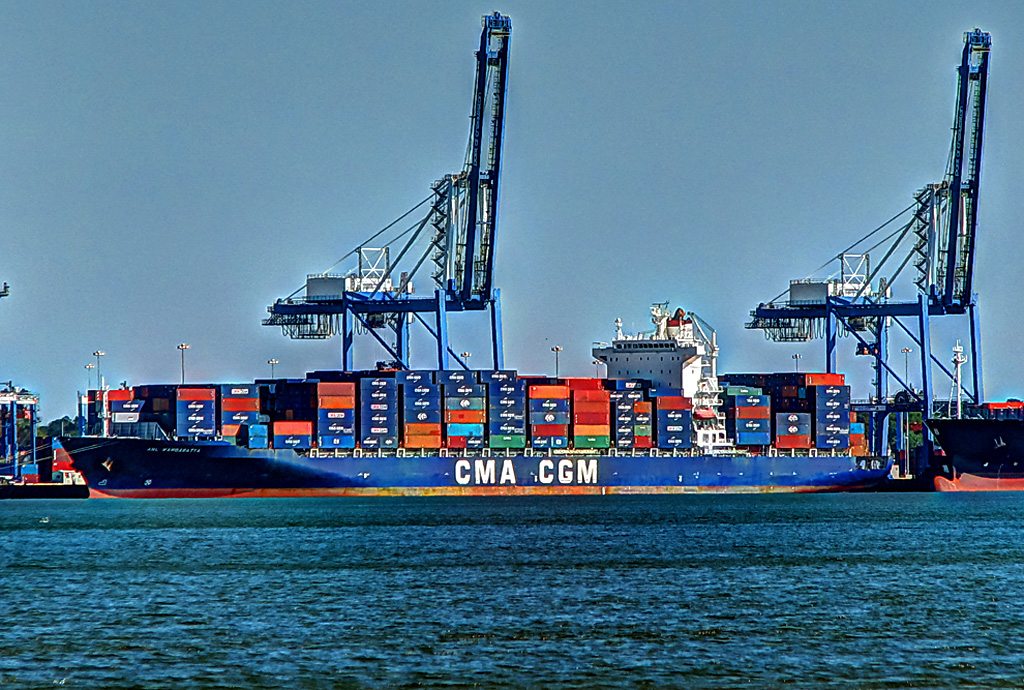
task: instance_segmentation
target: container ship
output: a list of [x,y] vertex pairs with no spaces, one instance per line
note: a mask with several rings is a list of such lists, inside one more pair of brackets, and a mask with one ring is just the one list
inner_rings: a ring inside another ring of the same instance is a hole
[[1024,491],[1024,402],[1018,401],[984,403],[970,409],[966,418],[935,418],[926,420],[945,456],[937,458],[938,470],[934,480],[935,488],[940,491]]
[[566,378],[522,375],[512,370],[437,370],[315,371],[300,379],[266,379],[249,383],[206,385],[152,385],[89,391],[86,405],[90,435],[59,439],[69,462],[86,477],[91,497],[155,498],[192,497],[462,495],[821,492],[870,488],[888,478],[890,460],[868,455],[861,426],[851,419],[849,392],[841,374],[716,374],[718,350],[714,332],[696,316],[655,304],[650,334],[623,335],[619,320],[614,340],[594,346],[593,356],[608,367],[604,378]]

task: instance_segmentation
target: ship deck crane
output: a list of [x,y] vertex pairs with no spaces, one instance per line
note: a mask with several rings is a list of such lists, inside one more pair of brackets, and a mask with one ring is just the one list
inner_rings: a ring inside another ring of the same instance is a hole
[[[477,61],[469,143],[463,170],[434,182],[430,195],[401,217],[363,242],[334,265],[355,255],[358,259],[357,271],[344,275],[327,272],[309,275],[304,286],[267,308],[270,315],[262,324],[281,327],[284,334],[297,339],[342,337],[342,368],[351,369],[355,327],[365,330],[389,353],[398,367],[409,368],[409,326],[418,321],[436,341],[437,367],[446,370],[452,357],[465,369],[469,365],[449,346],[447,320],[448,312],[490,311],[493,367],[503,367],[500,294],[493,284],[494,250],[498,224],[498,203],[511,21],[497,12],[484,16]],[[415,294],[413,280],[424,265],[431,266],[432,293]],[[425,205],[427,214],[403,230],[397,224]],[[394,336],[391,343],[377,332],[390,329]],[[418,256],[413,267],[406,271],[404,259]],[[400,247],[393,262],[391,250]]]
[[[867,411],[871,412],[870,436],[874,453],[885,453],[888,413],[919,410],[930,416],[933,410],[932,381],[933,364],[951,378],[955,375],[930,352],[930,319],[945,316],[968,316],[970,325],[969,347],[973,388],[967,394],[975,403],[983,400],[980,336],[976,295],[972,291],[989,58],[991,47],[991,35],[978,29],[965,33],[950,154],[944,180],[918,190],[911,205],[833,259],[840,261],[839,280],[793,281],[785,293],[753,310],[747,328],[762,329],[770,339],[783,342],[802,342],[824,336],[827,372],[836,371],[836,336],[851,335],[857,340],[856,353],[872,356],[875,361],[875,399]],[[887,361],[888,330],[894,323],[917,344],[920,357],[922,391],[915,391]],[[917,270],[915,301],[895,301],[890,298],[894,281],[912,260]],[[867,242],[909,212],[909,220],[860,254],[847,253]],[[879,277],[882,269],[906,246],[911,246],[889,277]],[[869,253],[891,239],[892,243],[876,266],[870,267]],[[890,400],[888,386],[889,375],[904,388]],[[925,435],[924,461],[931,457],[932,441]],[[777,301],[789,292],[786,303]]]

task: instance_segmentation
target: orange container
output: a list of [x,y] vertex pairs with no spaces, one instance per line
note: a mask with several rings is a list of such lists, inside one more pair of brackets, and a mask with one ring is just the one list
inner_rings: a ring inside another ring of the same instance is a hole
[[735,407],[730,411],[735,413],[734,419],[771,419],[771,409],[768,405],[763,407]]
[[597,378],[568,378],[564,379],[570,390],[574,391],[599,390],[603,390],[604,380]]
[[406,434],[403,439],[403,445],[407,448],[442,448],[442,440],[440,435],[414,435]]
[[318,407],[321,409],[355,409],[355,396],[339,396],[333,395],[327,396],[321,395],[318,399]]
[[259,411],[259,398],[222,398],[221,410],[232,412],[239,411]]
[[313,431],[313,423],[310,421],[277,421],[273,423],[273,434],[282,436],[289,435],[312,435]]
[[652,413],[653,404],[649,401],[638,401],[634,403],[634,412],[639,413]]
[[609,436],[611,428],[609,424],[576,424],[573,428],[573,434],[577,436]]
[[355,397],[356,393],[356,384],[353,382],[321,382],[317,384],[317,391],[319,396],[334,396]]
[[805,376],[805,382],[807,386],[818,385],[845,385],[845,375],[840,373],[807,373]]
[[572,390],[572,398],[575,403],[603,403],[607,405],[610,400],[610,392],[606,390],[593,390],[588,389],[584,390]]
[[569,399],[569,390],[568,386],[552,385],[533,385],[529,387],[529,397],[533,399]]
[[410,423],[404,425],[404,431],[406,435],[421,436],[436,436],[440,437],[442,433],[441,425],[437,423]]
[[[216,389],[208,388],[177,388],[177,400],[216,400]],[[126,391],[130,396],[122,399],[131,399],[130,391]],[[116,391],[110,391],[111,394]]]
[[240,425],[234,424],[224,424],[221,428],[221,435],[224,437],[233,437],[237,435]]
[[445,410],[445,421],[451,423],[482,423],[486,422],[486,410]]

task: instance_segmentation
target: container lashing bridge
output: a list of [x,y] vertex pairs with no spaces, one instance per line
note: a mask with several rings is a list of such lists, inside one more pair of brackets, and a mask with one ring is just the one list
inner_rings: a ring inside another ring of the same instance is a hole
[[[449,345],[447,318],[449,312],[489,311],[493,367],[503,367],[500,294],[493,284],[494,250],[497,230],[500,170],[511,19],[496,12],[484,17],[477,60],[469,144],[463,169],[434,182],[428,197],[344,256],[334,266],[355,256],[359,264],[355,271],[344,275],[327,272],[307,276],[305,285],[267,308],[270,315],[262,324],[281,327],[284,334],[295,339],[324,339],[342,335],[342,369],[351,370],[354,334],[357,330],[371,335],[401,368],[410,368],[409,343],[410,326],[418,322],[436,341],[437,367],[448,370],[452,358],[464,369],[469,366]],[[429,267],[433,293],[416,294],[413,281],[424,265]],[[399,224],[426,206],[426,214],[405,228]]]
[[[781,342],[805,342],[817,337],[824,337],[827,372],[836,371],[836,336],[849,335],[856,339],[856,353],[874,357],[874,401],[865,409],[870,413],[869,436],[873,452],[886,454],[887,416],[893,412],[901,414],[916,410],[931,415],[933,408],[933,364],[952,380],[955,374],[931,353],[930,323],[931,317],[960,316],[969,318],[972,389],[965,392],[975,404],[983,400],[980,335],[976,295],[972,291],[988,68],[992,36],[976,29],[965,34],[962,60],[958,70],[958,88],[951,147],[944,179],[918,190],[911,205],[818,269],[839,263],[838,279],[792,281],[788,290],[753,310],[747,328],[764,330],[768,338]],[[920,360],[921,389],[917,392],[887,360],[888,331],[894,324],[916,344]],[[916,300],[905,301],[892,300],[892,287],[898,276],[912,261],[915,268]],[[869,253],[888,244],[882,259],[870,267]],[[932,440],[925,428],[924,463],[932,456]],[[890,398],[888,380],[890,376],[903,388]],[[892,225],[909,214],[909,220],[892,230]],[[881,269],[895,264],[890,275],[882,276]],[[902,449],[902,437],[896,439],[896,448]]]

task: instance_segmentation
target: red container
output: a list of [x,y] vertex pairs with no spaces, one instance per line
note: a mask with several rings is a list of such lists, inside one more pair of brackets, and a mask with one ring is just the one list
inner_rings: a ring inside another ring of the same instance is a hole
[[545,424],[543,425],[531,425],[531,434],[534,436],[568,436],[568,425]]
[[572,390],[572,398],[575,404],[602,403],[606,405],[610,402],[610,392],[606,390],[591,390]]
[[582,378],[568,378],[564,380],[571,391],[596,391],[603,390],[604,380],[597,378]]
[[573,415],[573,423],[577,425],[608,424],[610,421],[610,411],[606,408],[604,412],[575,412]]
[[687,410],[692,409],[692,400],[684,396],[661,396],[657,398],[657,405],[659,410]]
[[486,423],[486,410],[445,410],[445,421],[449,423]]
[[312,436],[313,432],[313,421],[275,421],[273,424],[273,435],[278,436],[299,435]]
[[732,408],[729,412],[734,414],[735,419],[771,419],[771,408],[767,406],[763,407],[738,407]]
[[775,440],[775,447],[781,449],[808,449],[812,447],[812,444],[810,435],[778,435]]
[[[638,401],[634,403],[634,412],[638,413],[642,413],[653,414],[653,404],[649,401]],[[668,409],[667,407],[662,409]]]
[[222,411],[234,412],[239,411],[259,411],[259,398],[222,398],[222,403],[221,407]]
[[799,386],[781,386],[781,393],[782,397],[787,397],[796,398],[800,397],[801,387]]
[[845,375],[840,373],[807,373],[805,376],[805,385],[845,385]]
[[354,398],[356,394],[356,384],[353,382],[321,382],[317,384],[317,392],[319,396],[341,396]]
[[602,402],[574,402],[572,408],[575,413],[586,414],[602,413],[607,414],[610,412],[610,405],[608,401]]
[[532,399],[569,399],[569,390],[568,386],[554,385],[531,385],[529,388],[529,397]]
[[[216,400],[216,389],[208,388],[177,388],[177,399],[186,401],[199,400]],[[126,399],[132,399],[129,397]]]
[[462,437],[448,436],[446,444],[448,448],[467,448],[467,437]]
[[21,476],[23,480],[26,484],[33,484],[40,483],[40,474],[22,474]]
[[633,448],[652,448],[653,444],[652,437],[650,436],[635,436],[633,442]]

